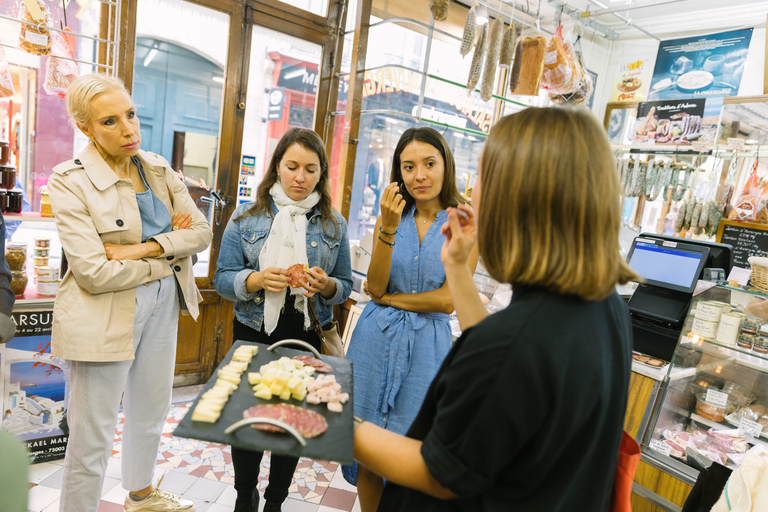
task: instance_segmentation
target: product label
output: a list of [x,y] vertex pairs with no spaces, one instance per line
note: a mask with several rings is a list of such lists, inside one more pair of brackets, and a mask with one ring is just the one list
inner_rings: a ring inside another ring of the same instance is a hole
[[649,446],[650,448],[667,456],[670,456],[671,450],[671,446],[658,439],[654,439],[650,441]]
[[706,143],[701,141],[693,141],[691,145],[693,150],[696,151],[702,152],[708,150],[708,147]]
[[725,393],[711,389],[707,389],[706,402],[710,404],[722,407],[726,407],[729,394]]
[[733,149],[741,150],[744,149],[745,145],[745,139],[741,138],[728,138],[727,140],[727,144],[728,148]]
[[552,52],[548,52],[545,56],[545,65],[549,65],[553,64],[558,61],[557,60],[557,52],[555,51],[550,51]]
[[746,434],[756,438],[760,436],[763,427],[760,423],[750,420],[746,418],[742,418],[739,423],[739,436],[742,437]]
[[24,36],[26,41],[34,45],[46,47],[49,41],[49,36],[29,31],[26,31]]
[[664,241],[663,244],[663,246],[668,247],[676,247],[678,243],[669,241]]

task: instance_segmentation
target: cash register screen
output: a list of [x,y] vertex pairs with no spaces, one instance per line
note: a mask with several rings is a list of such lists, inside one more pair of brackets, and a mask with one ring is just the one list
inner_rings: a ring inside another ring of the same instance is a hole
[[644,279],[646,283],[669,289],[692,293],[700,276],[709,252],[709,248],[696,246],[691,244],[665,242],[657,240],[645,240],[638,238],[633,242],[629,258],[629,266]]

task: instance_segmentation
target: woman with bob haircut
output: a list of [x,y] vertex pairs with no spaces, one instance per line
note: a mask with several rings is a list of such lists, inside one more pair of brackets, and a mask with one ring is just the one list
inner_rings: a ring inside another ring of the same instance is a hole
[[[359,463],[387,480],[378,511],[515,511],[608,510],[627,401],[631,358],[631,325],[627,307],[614,288],[636,277],[620,256],[618,238],[620,223],[619,184],[606,134],[589,111],[560,108],[531,108],[503,118],[492,128],[481,156],[479,178],[473,193],[474,210],[464,204],[449,211],[442,256],[450,289],[463,332],[432,382],[422,407],[405,437],[356,418],[354,453]],[[478,298],[468,260],[476,240],[487,271],[497,280],[512,284],[514,295],[509,307],[489,317]]]
[[[452,345],[449,317],[454,308],[440,256],[445,237],[439,230],[447,218],[446,209],[466,203],[456,187],[454,158],[446,141],[440,133],[428,127],[406,129],[399,140],[392,159],[391,182],[382,192],[381,213],[375,225],[375,237],[366,288],[372,299],[366,306],[352,335],[347,358],[353,362],[355,414],[392,432],[404,435],[421,406],[429,385]],[[361,466],[356,475],[354,466],[343,466],[345,479],[357,484],[362,512],[374,511],[384,485],[382,478]],[[478,257],[476,248],[468,259],[473,272]]]
[[65,360],[70,372],[70,397],[67,414],[69,436],[64,465],[60,512],[97,512],[107,463],[113,447],[115,426],[121,402],[125,416],[122,457],[122,486],[129,491],[124,504],[126,511],[194,511],[194,502],[152,487],[159,443],[170,405],[175,361],[179,310],[197,319],[201,297],[194,280],[192,256],[208,247],[213,236],[209,225],[165,158],[141,150],[140,124],[131,97],[120,80],[96,73],[75,79],[67,92],[67,107],[73,122],[91,141],[75,159],[56,166],[47,184],[59,235],[69,266],[56,296],[52,332],[52,355]]
[[[292,128],[282,136],[276,147],[263,180],[257,190],[256,202],[240,205],[234,212],[223,234],[216,273],[213,280],[216,290],[226,299],[234,302],[233,341],[242,340],[270,345],[284,339],[297,339],[307,342],[319,351],[322,344],[311,323],[307,304],[313,302],[320,325],[326,330],[334,326],[333,306],[344,302],[352,291],[350,250],[345,219],[332,206],[328,160],[323,140],[311,129]],[[263,452],[232,447],[236,497],[234,512],[255,512],[259,510],[258,480]],[[286,498],[299,458],[272,454],[270,461],[269,484],[265,490],[263,512],[278,512]],[[308,265],[309,274],[303,288],[290,288],[288,268],[295,264]]]

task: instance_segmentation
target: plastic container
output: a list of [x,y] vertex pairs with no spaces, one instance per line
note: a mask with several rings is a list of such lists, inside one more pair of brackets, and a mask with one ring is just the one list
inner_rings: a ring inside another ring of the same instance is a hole
[[60,280],[46,281],[38,279],[37,284],[37,291],[38,295],[45,296],[55,296],[58,290]]
[[23,242],[8,242],[6,246],[6,252],[5,256],[11,271],[24,271],[27,257],[27,244]]
[[[725,419],[726,411],[727,406],[725,407],[715,404],[706,401],[707,393],[700,393],[695,396],[697,401],[696,408],[696,413],[702,417],[711,421],[720,422]],[[727,405],[730,405],[731,404],[730,397]]]
[[39,267],[44,266],[48,266],[49,261],[49,257],[45,256],[46,257],[42,257],[34,256],[33,258],[34,266]]
[[57,281],[59,278],[59,269],[55,267],[47,266],[36,267],[36,273],[38,280],[47,281]]
[[748,406],[754,402],[757,397],[752,393],[743,387],[733,382],[726,382],[723,387],[722,391],[729,394],[729,402],[733,401],[734,409],[727,411],[729,414],[737,409]]
[[47,248],[41,248],[35,247],[34,250],[33,255],[36,257],[49,257],[49,249]]
[[38,248],[50,248],[50,242],[51,238],[49,237],[35,237],[35,247]]
[[23,271],[11,271],[12,277],[10,284],[11,289],[17,297],[23,296],[27,286],[28,282],[28,278],[26,272],[22,270]]

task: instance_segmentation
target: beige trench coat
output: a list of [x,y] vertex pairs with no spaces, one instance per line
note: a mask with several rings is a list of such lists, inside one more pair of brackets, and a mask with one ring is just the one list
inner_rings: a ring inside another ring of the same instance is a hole
[[157,235],[151,238],[162,246],[163,254],[156,258],[120,261],[107,259],[103,243],[124,245],[141,243],[142,223],[133,185],[129,180],[120,180],[103,159],[93,144],[89,144],[76,159],[57,165],[47,185],[59,236],[69,264],[69,270],[62,280],[55,302],[52,335],[52,355],[63,359],[83,361],[117,361],[134,359],[133,333],[136,287],[175,274],[181,289],[190,315],[197,319],[201,296],[195,284],[191,256],[207,248],[212,240],[211,228],[192,200],[185,186],[174,173],[165,158],[141,150],[138,155],[143,165],[146,181],[153,192],[167,207],[172,217],[179,213],[191,213],[192,228]]

